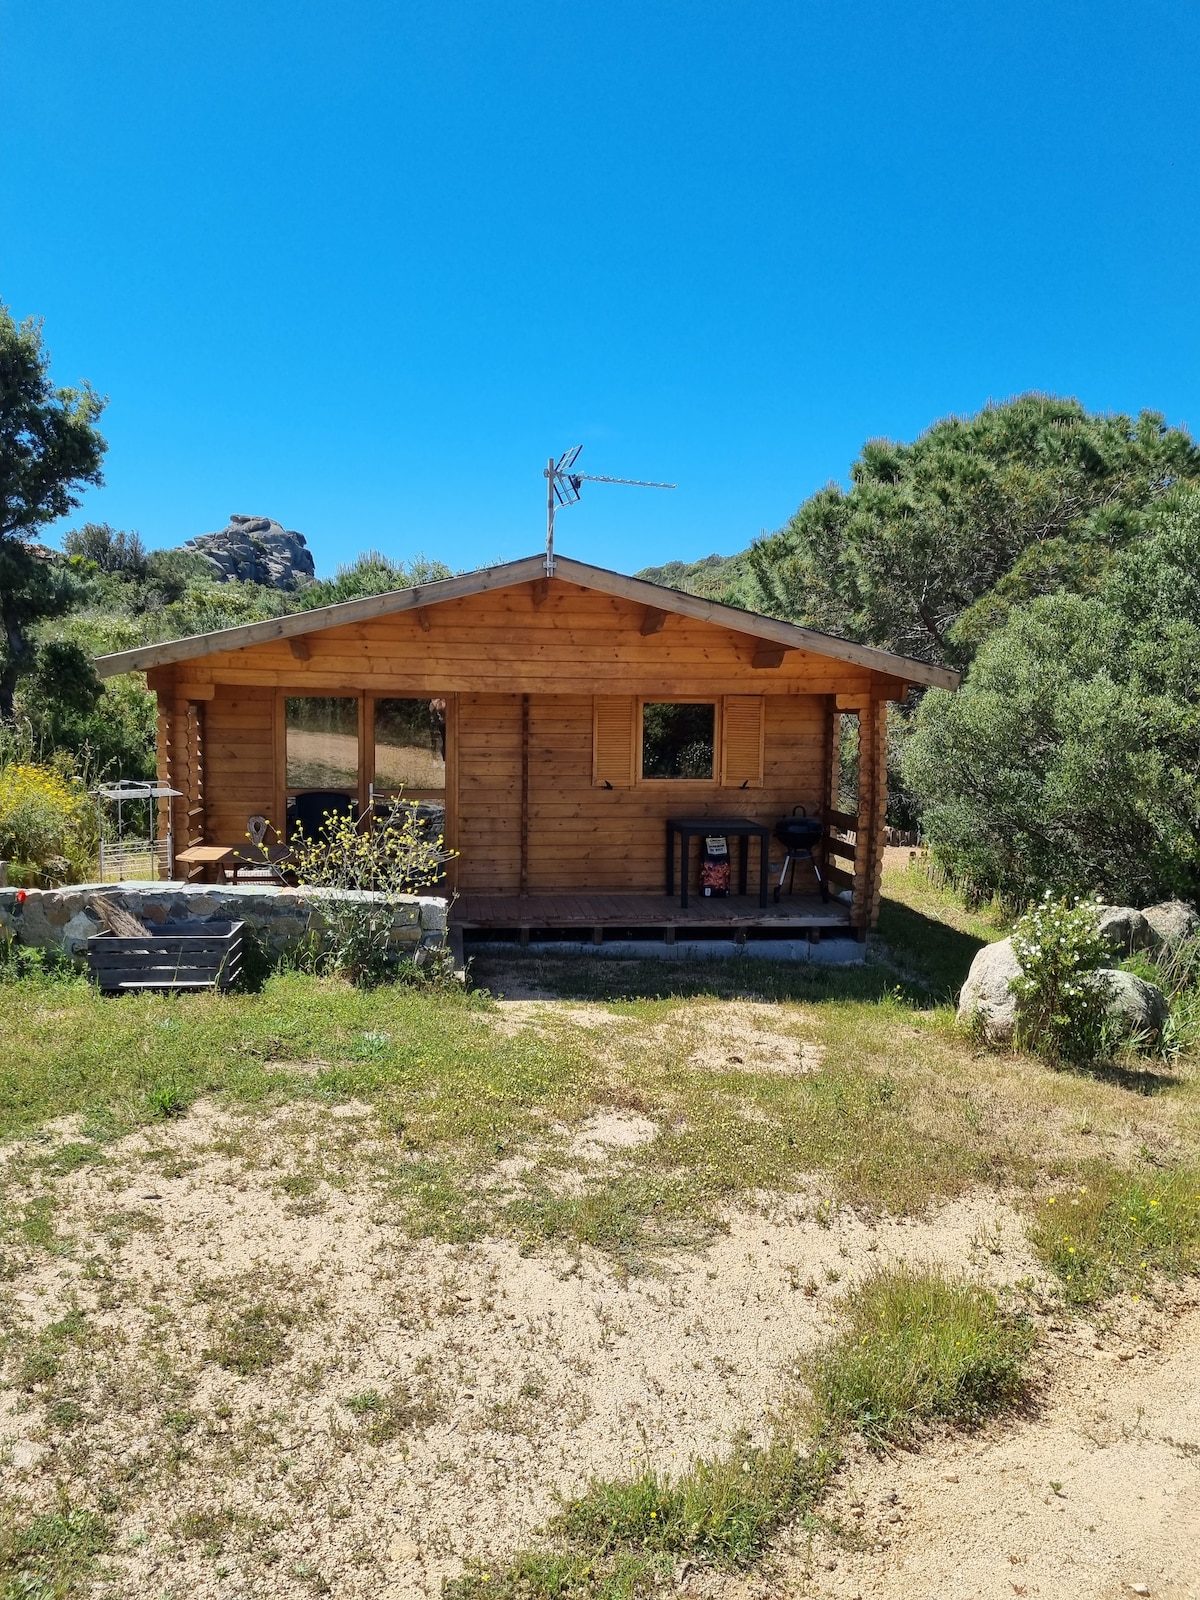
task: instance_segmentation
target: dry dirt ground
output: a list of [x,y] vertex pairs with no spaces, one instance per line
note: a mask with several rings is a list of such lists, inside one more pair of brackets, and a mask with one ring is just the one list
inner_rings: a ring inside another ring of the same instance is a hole
[[[209,1103],[109,1148],[106,1162],[55,1179],[57,1231],[76,1245],[4,1285],[7,1323],[55,1360],[0,1396],[3,1493],[37,1510],[110,1494],[118,1541],[94,1594],[135,1600],[332,1594],[352,1600],[413,1600],[432,1595],[472,1557],[502,1558],[533,1539],[562,1496],[649,1465],[668,1472],[727,1447],[739,1428],[757,1429],[794,1384],[797,1358],[836,1324],[839,1297],[876,1264],[934,1261],[1037,1302],[1041,1277],[1015,1210],[993,1196],[971,1195],[912,1220],[861,1217],[809,1195],[765,1196],[726,1215],[726,1229],[702,1250],[670,1254],[635,1277],[590,1251],[523,1253],[505,1241],[456,1245],[400,1238],[369,1187],[288,1185],[299,1150],[349,1162],[379,1135],[367,1106],[302,1104],[241,1116]],[[889,1459],[852,1451],[814,1534],[792,1532],[747,1580],[680,1571],[679,1588],[721,1600],[792,1594],[894,1597],[1113,1597],[1134,1592],[1200,1598],[1200,1309],[1179,1293],[1155,1305],[1124,1303],[1096,1323],[1046,1321],[1035,1401],[1028,1413],[973,1437],[945,1435]],[[656,1134],[654,1123],[616,1108],[593,1116],[574,1136],[578,1161],[599,1165]],[[800,1073],[820,1065],[789,1033],[772,1040],[760,1026],[722,1045]],[[602,1008],[575,1007],[578,1017],[601,1027]],[[502,1026],[529,1016],[529,1002],[516,1002]]]

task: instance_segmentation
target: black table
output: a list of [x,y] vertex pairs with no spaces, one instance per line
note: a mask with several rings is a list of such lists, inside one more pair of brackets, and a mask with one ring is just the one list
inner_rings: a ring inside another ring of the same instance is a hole
[[708,835],[741,838],[739,867],[739,894],[747,894],[747,860],[750,837],[758,837],[760,875],[759,894],[760,908],[767,908],[769,853],[771,830],[768,826],[743,817],[717,817],[702,818],[668,818],[666,825],[666,893],[673,897],[675,890],[675,843],[677,835],[681,842],[681,910],[688,906],[690,847],[692,838]]

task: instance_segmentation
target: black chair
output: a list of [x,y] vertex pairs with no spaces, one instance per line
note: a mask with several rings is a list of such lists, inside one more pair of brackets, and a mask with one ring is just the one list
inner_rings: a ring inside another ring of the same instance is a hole
[[289,839],[302,830],[305,839],[316,840],[329,817],[356,819],[357,803],[354,797],[343,792],[325,791],[308,791],[297,794],[289,800],[287,811],[287,835]]

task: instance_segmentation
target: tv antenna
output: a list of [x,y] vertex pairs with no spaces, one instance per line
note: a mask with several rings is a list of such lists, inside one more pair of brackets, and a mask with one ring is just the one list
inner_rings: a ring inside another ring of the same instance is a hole
[[572,469],[583,447],[579,445],[565,452],[556,463],[553,458],[549,459],[543,475],[548,481],[547,502],[547,533],[545,567],[546,577],[553,577],[555,566],[553,541],[556,509],[574,504],[580,499],[580,489],[583,482],[595,482],[665,489],[675,489],[675,484],[652,482],[573,472]]

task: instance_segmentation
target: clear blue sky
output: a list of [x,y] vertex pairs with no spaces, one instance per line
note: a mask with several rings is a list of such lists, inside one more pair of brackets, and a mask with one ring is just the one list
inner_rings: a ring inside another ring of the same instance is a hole
[[563,552],[620,569],[738,549],[847,467],[867,436],[911,437],[937,417],[1033,388],[1075,395],[1093,409],[1155,408],[1200,427],[1200,46],[1200,12],[1193,0],[952,5],[669,0],[508,0],[503,4],[376,0],[0,0],[0,293],[17,315],[43,315],[58,382],[87,378],[109,396],[107,488],[88,493],[81,516],[137,529],[155,546],[223,525],[229,512],[268,513],[308,534],[322,572],[371,545],[402,558],[422,550],[459,568],[536,551],[544,536],[544,458],[582,440],[587,470],[678,481],[674,494],[597,487],[558,524]]

